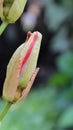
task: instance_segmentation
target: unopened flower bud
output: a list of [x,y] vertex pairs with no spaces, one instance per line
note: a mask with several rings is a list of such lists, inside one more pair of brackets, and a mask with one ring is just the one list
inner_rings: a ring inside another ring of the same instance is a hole
[[21,15],[23,11],[26,4],[27,0],[0,0],[1,6],[0,4],[0,9],[1,11],[0,16],[3,21],[7,21],[9,23],[13,23],[18,20],[18,19]]
[[33,33],[30,32],[28,33],[26,41],[18,48],[17,49],[13,55],[8,65],[7,70],[6,78],[4,84],[3,91],[3,95],[4,99],[8,101],[9,102],[14,102],[15,100],[15,102],[20,100],[25,97],[26,97],[30,89],[37,74],[39,70],[39,68],[36,68],[38,56],[40,48],[42,37],[42,35],[38,32],[37,31]]
[[0,16],[2,19],[3,15],[3,0],[0,0]]

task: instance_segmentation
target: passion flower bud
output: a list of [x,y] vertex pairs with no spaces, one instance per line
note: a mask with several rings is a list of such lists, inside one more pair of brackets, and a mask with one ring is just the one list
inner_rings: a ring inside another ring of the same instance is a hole
[[38,32],[31,33],[29,32],[26,39],[25,43],[24,43],[16,50],[11,59],[8,65],[7,70],[6,78],[4,83],[3,92],[3,98],[9,102],[14,102],[15,100],[15,102],[20,100],[25,97],[28,93],[38,72],[39,70],[39,68],[36,69],[37,61],[40,48],[42,37],[42,35]]
[[18,19],[21,15],[23,11],[26,4],[27,0],[0,0],[2,4],[1,7],[1,11],[2,11],[0,15],[0,16],[3,21],[7,21],[9,23],[14,23],[17,19],[18,21]]

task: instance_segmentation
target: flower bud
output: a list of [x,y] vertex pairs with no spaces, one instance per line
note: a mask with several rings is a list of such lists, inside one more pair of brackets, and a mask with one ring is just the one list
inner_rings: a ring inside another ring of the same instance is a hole
[[13,55],[7,67],[6,79],[5,80],[3,90],[3,98],[8,101],[11,102],[18,101],[25,97],[28,93],[38,72],[39,70],[39,68],[36,69],[36,68],[38,57],[39,52],[41,43],[42,35],[38,32],[31,33],[29,32],[27,36],[27,38],[25,42],[26,43],[24,43],[18,48],[17,49]]
[[0,17],[3,17],[3,0],[0,0]]
[[23,11],[26,4],[27,0],[0,0],[2,4],[1,6],[0,4],[1,8],[0,10],[2,10],[0,16],[3,21],[7,21],[9,23],[14,23],[17,19],[18,21],[18,19],[21,15]]

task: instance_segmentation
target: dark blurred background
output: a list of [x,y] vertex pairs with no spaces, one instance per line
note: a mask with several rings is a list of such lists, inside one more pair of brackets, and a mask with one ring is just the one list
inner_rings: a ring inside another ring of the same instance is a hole
[[[73,0],[36,0],[28,0],[26,7],[22,15],[18,21],[16,23],[8,25],[8,26],[1,37],[0,38],[0,90],[0,95],[2,95],[2,89],[6,73],[6,71],[7,65],[13,53],[19,45],[23,43],[25,41],[27,34],[28,31],[36,31],[36,30],[42,33],[43,37],[42,43],[38,60],[38,64],[36,64],[40,67],[40,71],[33,86],[33,87],[37,92],[37,96],[33,99],[37,98],[38,94],[41,89],[41,95],[42,99],[38,99],[37,101],[38,107],[39,108],[43,107],[43,112],[44,124],[43,128],[39,127],[39,123],[37,123],[38,127],[37,128],[34,124],[34,130],[38,129],[39,130],[73,130]],[[29,128],[26,124],[26,129],[29,130]],[[40,107],[40,105],[39,105],[41,101],[43,101]],[[44,109],[44,107],[46,101],[46,105]],[[29,123],[31,126],[32,122],[31,124],[29,120]],[[23,126],[22,130],[25,128]],[[30,130],[32,129],[33,127],[31,127]],[[28,107],[28,103],[26,103],[27,105]],[[50,104],[49,102],[50,99]],[[31,101],[34,102],[36,101]],[[41,125],[42,127],[42,122]]]

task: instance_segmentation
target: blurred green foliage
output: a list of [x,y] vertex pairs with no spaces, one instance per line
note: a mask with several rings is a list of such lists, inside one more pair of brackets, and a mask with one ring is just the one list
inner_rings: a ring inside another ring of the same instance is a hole
[[49,80],[50,84],[54,86],[64,87],[68,87],[66,86],[70,87],[70,84],[72,88],[73,86],[73,52],[72,51],[68,51],[61,54],[61,55],[57,57],[56,61],[57,69],[58,67],[58,72],[52,76]]
[[[51,76],[48,82],[52,87],[56,87],[54,88],[61,93],[61,99],[64,95],[64,100],[65,98],[67,99],[67,103],[68,103],[66,107],[63,110],[61,114],[59,119],[58,120],[58,126],[63,129],[72,127],[73,130],[73,54],[72,50],[70,51],[71,50],[67,50],[67,51],[63,53],[59,56],[57,57],[56,62],[56,63],[58,70],[53,76]],[[63,106],[60,101],[61,108]]]
[[54,128],[55,123],[54,121],[58,115],[59,110],[57,110],[55,105],[54,102],[56,99],[55,94],[56,96],[56,91],[54,89],[48,88],[44,88],[36,91],[33,91],[28,97],[26,100],[19,104],[14,105],[7,114],[0,126],[0,129],[3,130],[8,130],[10,127],[10,130],[21,130],[19,129],[25,130],[23,129],[28,130],[51,130],[53,126]]
[[[0,129],[3,130],[9,130],[7,129],[14,130],[47,130],[57,130],[61,129],[62,130],[67,127],[72,126],[73,126],[73,106],[71,101],[73,97],[71,97],[67,94],[69,94],[69,90],[65,91],[59,91],[56,89],[52,87],[47,87],[47,84],[44,88],[32,91],[29,95],[25,101],[23,101],[20,103],[12,106],[10,110],[7,114],[3,120],[0,125]],[[2,106],[3,108],[4,103],[5,102],[1,101]]]
[[45,23],[49,26],[47,27],[55,32],[55,34],[51,41],[51,49],[53,53],[53,54],[57,54],[55,62],[57,68],[56,73],[55,73],[48,79],[47,84],[49,88],[51,88],[50,87],[56,91],[55,97],[56,99],[53,103],[55,104],[54,109],[56,105],[56,109],[57,113],[58,114],[53,122],[55,123],[55,126],[51,128],[53,129],[51,130],[73,130],[73,0],[43,0],[44,4],[45,3],[46,8]]

